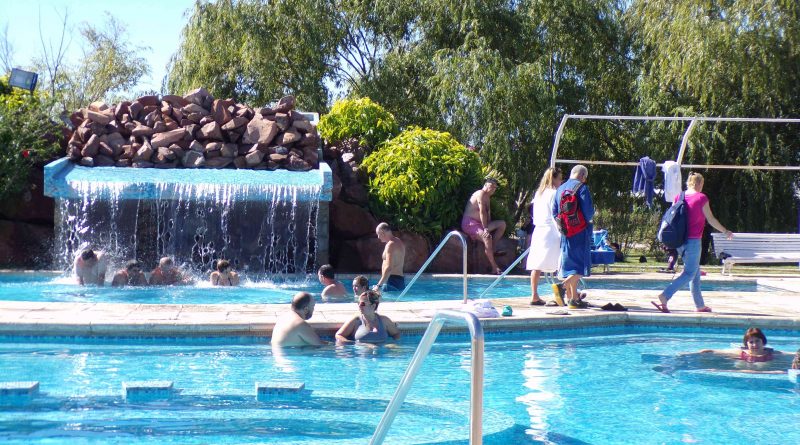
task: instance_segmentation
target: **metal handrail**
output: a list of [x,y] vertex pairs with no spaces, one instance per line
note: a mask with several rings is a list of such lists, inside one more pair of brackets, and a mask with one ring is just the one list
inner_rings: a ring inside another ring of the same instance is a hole
[[467,266],[467,244],[463,234],[456,230],[455,230],[448,233],[430,256],[405,288],[394,301],[397,301],[405,295],[444,246],[447,241],[453,236],[457,236],[461,240],[462,248],[463,276],[463,302],[466,303],[468,295],[467,291],[468,287]]
[[442,327],[446,321],[457,321],[462,320],[466,322],[471,336],[471,378],[470,401],[470,445],[482,445],[482,417],[483,395],[484,365],[484,336],[482,326],[477,317],[471,313],[448,310],[440,310],[435,313],[416,350],[407,369],[385,411],[369,443],[371,445],[378,445],[382,444],[389,429],[411,387],[414,379],[418,374],[424,360],[428,355]]
[[529,254],[531,247],[529,247],[509,266],[479,295],[478,299],[481,299],[487,293],[495,287],[518,263]]

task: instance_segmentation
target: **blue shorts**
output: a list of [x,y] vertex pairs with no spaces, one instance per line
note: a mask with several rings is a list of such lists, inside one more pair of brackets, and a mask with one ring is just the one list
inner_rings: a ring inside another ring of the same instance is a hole
[[387,291],[401,291],[405,289],[404,276],[398,275],[390,275],[386,283],[384,284],[383,289]]

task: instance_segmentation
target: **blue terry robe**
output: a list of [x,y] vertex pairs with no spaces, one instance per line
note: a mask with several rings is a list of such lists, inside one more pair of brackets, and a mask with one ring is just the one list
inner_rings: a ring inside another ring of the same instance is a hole
[[[570,238],[565,237],[562,233],[561,240],[561,258],[559,275],[562,279],[575,274],[589,276],[591,268],[591,244],[593,240],[593,227],[590,222],[594,214],[594,207],[588,185],[584,184],[578,191],[578,196],[582,213],[587,223],[586,229]],[[569,179],[558,188],[552,208],[552,214],[555,219],[558,215],[562,193],[566,190],[574,187],[578,180],[574,179]]]

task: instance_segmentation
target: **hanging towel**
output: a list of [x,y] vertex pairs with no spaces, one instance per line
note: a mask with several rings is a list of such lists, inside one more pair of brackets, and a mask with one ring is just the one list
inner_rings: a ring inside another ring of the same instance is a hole
[[656,163],[647,156],[645,156],[639,160],[639,164],[637,167],[634,178],[634,182],[632,192],[637,193],[644,192],[646,201],[648,208],[652,205],[654,193],[654,182],[656,171]]
[[676,196],[680,194],[682,190],[682,176],[679,163],[673,161],[665,161],[662,166],[662,170],[664,173],[664,197],[666,202],[673,203]]

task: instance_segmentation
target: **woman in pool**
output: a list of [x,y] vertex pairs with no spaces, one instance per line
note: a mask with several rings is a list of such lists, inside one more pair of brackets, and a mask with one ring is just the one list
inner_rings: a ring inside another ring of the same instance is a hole
[[346,323],[336,332],[335,337],[338,343],[354,341],[362,343],[369,343],[376,344],[386,342],[390,336],[397,341],[400,337],[400,332],[395,323],[389,317],[376,313],[381,295],[372,290],[369,290],[360,294],[358,299],[359,313]]
[[546,170],[541,179],[532,203],[532,222],[535,228],[532,235],[530,251],[527,258],[526,269],[531,271],[530,277],[531,287],[531,296],[530,305],[544,305],[545,301],[538,296],[538,288],[541,272],[551,272],[557,270],[559,266],[561,236],[551,214],[552,202],[555,196],[556,191],[562,182],[561,172],[557,169],[552,167]]
[[[765,347],[767,339],[762,330],[756,327],[750,327],[745,333],[742,340],[742,347],[734,350],[701,350],[698,357],[702,361],[696,364],[699,368],[709,366],[713,371],[732,371],[758,373],[785,373],[789,362],[788,355],[776,350]],[[732,369],[720,369],[720,366],[724,367],[723,363],[732,363]],[[690,358],[693,354],[684,355]],[[720,359],[725,360],[720,363]],[[713,360],[709,364],[708,360]]]
[[691,294],[694,300],[697,312],[711,312],[711,308],[705,305],[701,292],[700,285],[701,271],[699,267],[703,232],[706,221],[716,229],[724,233],[729,240],[734,235],[722,225],[714,216],[711,210],[708,197],[702,193],[704,182],[703,176],[698,173],[690,173],[687,179],[687,189],[685,193],[685,199],[687,210],[687,240],[685,244],[677,248],[678,253],[682,255],[684,262],[684,270],[667,288],[658,295],[658,302],[650,302],[660,311],[666,313],[670,312],[667,306],[668,302],[676,292],[688,283]]
[[215,286],[235,286],[239,285],[239,277],[237,272],[231,270],[230,263],[228,260],[221,260],[217,261],[217,270],[211,273],[210,278],[211,284]]

